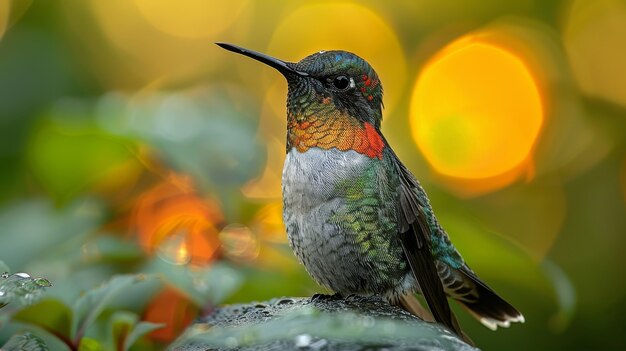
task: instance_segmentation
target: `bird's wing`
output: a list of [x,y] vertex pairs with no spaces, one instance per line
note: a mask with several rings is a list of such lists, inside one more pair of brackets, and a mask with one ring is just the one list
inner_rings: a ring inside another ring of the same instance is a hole
[[[405,254],[435,320],[443,324],[467,340],[450,309],[446,297],[446,293],[458,301],[471,312],[473,316],[490,329],[494,329],[498,326],[508,327],[511,322],[524,322],[523,315],[480,280],[463,261],[443,230],[435,223],[429,223],[428,215],[424,211],[431,211],[423,190],[415,178],[394,154],[394,162],[400,179],[398,208],[399,229]],[[435,260],[432,252],[440,252],[448,261]]]
[[417,281],[422,293],[435,320],[444,325],[463,338],[463,334],[449,306],[443,286],[439,277],[435,261],[431,249],[431,232],[426,215],[424,211],[425,205],[419,196],[417,190],[420,186],[416,179],[401,162],[394,153],[392,157],[399,177],[398,191],[399,197],[397,204],[399,231],[404,252],[413,274]]

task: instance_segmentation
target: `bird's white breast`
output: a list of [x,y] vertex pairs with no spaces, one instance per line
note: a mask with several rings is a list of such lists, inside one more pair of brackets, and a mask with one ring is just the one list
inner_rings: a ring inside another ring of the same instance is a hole
[[357,267],[360,260],[352,239],[346,236],[339,225],[332,220],[334,214],[340,211],[346,205],[345,190],[342,191],[342,182],[349,182],[363,172],[363,168],[371,161],[368,157],[354,151],[340,151],[336,149],[325,150],[313,148],[303,153],[293,149],[287,154],[283,172],[283,216],[290,244],[297,257],[314,279],[323,286],[335,291],[358,292],[350,286],[364,269]]
[[316,148],[312,148],[302,153],[293,148],[288,153],[284,165],[282,178],[283,198],[289,203],[291,211],[306,212],[317,206],[338,196],[337,184],[353,179],[359,175],[370,160],[368,157],[353,150],[345,151],[334,149],[325,150]]

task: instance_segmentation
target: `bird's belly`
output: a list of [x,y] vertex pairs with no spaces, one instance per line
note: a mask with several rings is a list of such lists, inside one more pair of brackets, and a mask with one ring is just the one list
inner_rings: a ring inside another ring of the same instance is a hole
[[[370,159],[363,155],[353,151],[348,151],[311,149],[304,153],[292,150],[288,153],[283,172],[283,185],[284,219],[291,247],[310,275],[322,286],[343,294],[382,294],[404,288],[399,286],[412,284],[404,281],[408,271],[403,259],[399,242],[381,255],[372,255],[356,237],[336,220],[337,215],[345,211],[347,205],[341,184],[351,180],[366,167]],[[390,238],[396,236],[386,232]]]

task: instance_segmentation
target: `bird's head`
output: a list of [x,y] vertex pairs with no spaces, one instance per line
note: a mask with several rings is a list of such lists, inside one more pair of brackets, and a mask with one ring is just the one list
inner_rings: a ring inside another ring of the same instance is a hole
[[323,114],[329,116],[348,116],[364,123],[368,123],[379,129],[382,116],[382,101],[383,91],[381,83],[374,69],[364,60],[355,54],[344,51],[321,51],[306,57],[297,63],[287,62],[256,52],[229,44],[217,43],[223,48],[252,58],[273,67],[286,77],[288,84],[287,110],[289,115],[301,118],[316,114]]

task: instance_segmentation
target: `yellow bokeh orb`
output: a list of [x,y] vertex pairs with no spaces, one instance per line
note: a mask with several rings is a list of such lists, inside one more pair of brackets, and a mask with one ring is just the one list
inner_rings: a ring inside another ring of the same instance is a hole
[[441,175],[462,179],[477,180],[496,177],[516,169],[530,161],[531,154],[543,123],[543,110],[538,86],[523,61],[513,53],[495,45],[470,38],[463,38],[453,43],[438,54],[424,67],[415,84],[411,99],[410,120],[412,135],[419,148],[433,169]]
[[624,63],[626,59],[626,2],[619,0],[605,0],[585,1],[577,0],[569,3],[569,10],[566,14],[563,29],[563,42],[568,55],[574,77],[582,89],[586,93],[626,107],[626,82],[624,70]]
[[[248,1],[240,0],[221,3],[194,1],[175,2],[134,0],[107,0],[103,1],[86,2],[82,5],[72,4],[63,7],[71,30],[71,35],[76,36],[75,42],[80,43],[80,49],[86,52],[84,58],[107,89],[129,90],[144,89],[148,86],[162,88],[201,81],[201,75],[220,68],[226,60],[225,56],[212,42],[222,40],[238,42],[250,23],[252,7]],[[233,8],[227,8],[229,3]]]
[[212,1],[198,0],[187,0],[179,2],[166,0],[135,0],[136,5],[145,18],[158,29],[171,35],[188,38],[206,38],[218,33],[229,27],[239,16],[244,8],[249,5],[249,0]]
[[13,24],[19,20],[21,16],[25,13],[32,3],[32,0],[0,0],[0,40],[6,32]]
[[[397,103],[406,81],[406,61],[397,35],[385,19],[363,5],[352,3],[339,3],[326,2],[304,5],[289,14],[278,23],[266,53],[288,61],[296,61],[321,50],[343,50],[353,52],[368,61],[378,73],[385,91],[384,101],[388,114]],[[269,92],[269,102],[277,115],[284,117],[286,95],[283,89],[277,89],[278,85],[274,84],[274,92]],[[283,79],[279,76],[275,75],[276,79]]]
[[10,2],[6,1],[2,1],[1,3],[0,1],[0,37],[1,39],[5,32],[8,25],[10,10]]

